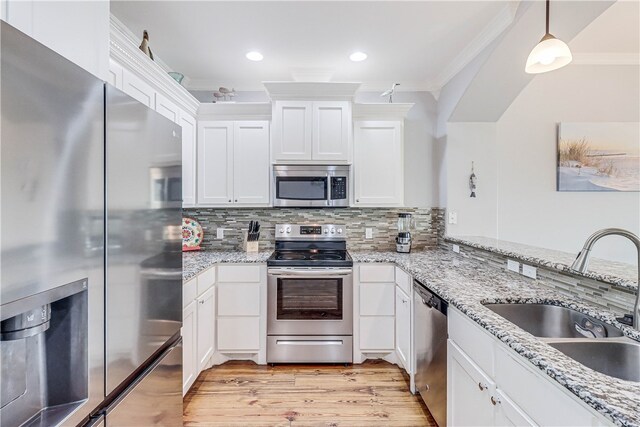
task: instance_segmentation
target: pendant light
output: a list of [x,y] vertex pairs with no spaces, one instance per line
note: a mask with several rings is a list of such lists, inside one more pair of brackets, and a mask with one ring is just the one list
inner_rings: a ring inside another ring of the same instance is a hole
[[533,74],[542,73],[558,69],[568,64],[572,61],[572,54],[567,44],[553,36],[549,31],[549,5],[550,1],[546,0],[546,32],[540,42],[536,45],[528,56],[525,68],[526,73]]

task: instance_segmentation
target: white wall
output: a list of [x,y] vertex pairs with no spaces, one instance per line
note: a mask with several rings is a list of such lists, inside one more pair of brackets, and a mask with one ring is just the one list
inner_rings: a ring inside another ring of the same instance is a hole
[[[556,192],[556,162],[557,122],[579,122],[638,121],[640,116],[640,68],[636,66],[599,66],[573,65],[550,73],[538,75],[519,95],[496,123],[485,125],[495,127],[495,135],[478,123],[449,123],[446,159],[448,171],[447,176],[448,210],[458,210],[458,226],[448,225],[450,235],[481,235],[526,244],[577,253],[590,233],[604,227],[619,227],[628,229],[638,234],[640,230],[640,193],[599,192],[595,193]],[[595,248],[594,255],[601,258],[635,263],[636,255],[632,244],[615,237],[603,240]],[[471,160],[475,160],[478,179],[478,199],[468,199],[468,188],[465,184]],[[492,161],[496,169],[491,170]]]

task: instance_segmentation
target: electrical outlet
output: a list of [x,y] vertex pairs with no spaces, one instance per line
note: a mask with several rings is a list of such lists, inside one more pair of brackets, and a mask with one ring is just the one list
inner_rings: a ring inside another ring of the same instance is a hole
[[372,239],[373,237],[373,229],[371,228],[365,228],[365,238],[368,239]]
[[508,259],[510,260],[507,260],[507,269],[510,271],[514,272],[519,273],[520,267],[520,263],[516,261],[512,260]]
[[534,279],[537,279],[537,269],[534,267],[529,265],[523,264],[522,265],[522,274],[527,277]]
[[455,211],[450,211],[448,214],[448,220],[449,224],[457,224],[457,212]]
[[224,229],[222,228],[217,228],[216,231],[216,238],[221,240],[224,239]]
[[452,249],[454,253],[460,253],[460,249],[459,245],[455,244],[453,244]]

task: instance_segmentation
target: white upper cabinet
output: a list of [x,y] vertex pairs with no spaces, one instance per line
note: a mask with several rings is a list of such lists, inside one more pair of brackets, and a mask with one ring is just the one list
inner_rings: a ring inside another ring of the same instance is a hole
[[110,84],[118,89],[122,90],[123,84],[123,70],[124,70],[123,66],[111,58],[109,60],[109,68],[107,77],[106,82]]
[[269,133],[269,123],[265,121],[237,121],[234,128],[234,150],[233,185],[234,203],[250,205],[268,205],[270,201],[270,190]]
[[156,93],[155,98],[155,110],[159,113],[175,123],[180,124],[180,108],[176,104],[166,97],[160,94],[161,93]]
[[273,148],[273,161],[302,160],[311,160],[312,136],[312,130],[313,122],[312,109],[313,103],[306,101],[275,101],[273,105],[272,119],[273,123],[272,144]]
[[351,134],[351,104],[347,101],[275,101],[273,105],[272,152],[274,163],[291,161],[308,162],[312,161],[345,163],[350,161]]
[[354,205],[359,206],[403,206],[403,150],[402,121],[355,121],[354,150]]
[[350,160],[351,134],[351,103],[344,101],[339,102],[333,101],[318,101],[313,103],[312,160],[331,161],[336,161],[338,162]]
[[137,100],[151,109],[155,109],[155,104],[156,92],[152,86],[136,75],[132,72],[124,68],[123,72],[122,87],[122,91]]
[[196,119],[184,112],[180,114],[180,124],[182,128],[182,190],[183,206],[193,206],[196,202]]
[[200,206],[219,206],[235,204],[246,206],[268,206],[270,201],[269,123],[265,121],[211,121],[198,123],[198,148],[197,152],[198,172],[196,204]]
[[198,124],[197,152],[198,170],[197,201],[198,205],[227,205],[232,203],[233,197],[232,169],[233,165],[233,139],[234,123],[226,121],[218,122],[202,122]]

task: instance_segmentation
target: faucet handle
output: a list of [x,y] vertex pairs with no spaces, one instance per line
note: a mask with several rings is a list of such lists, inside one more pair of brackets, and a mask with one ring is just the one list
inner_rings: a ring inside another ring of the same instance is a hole
[[630,326],[633,326],[633,322],[634,316],[631,314],[624,314],[624,316],[622,317],[616,318],[617,321],[622,324]]

